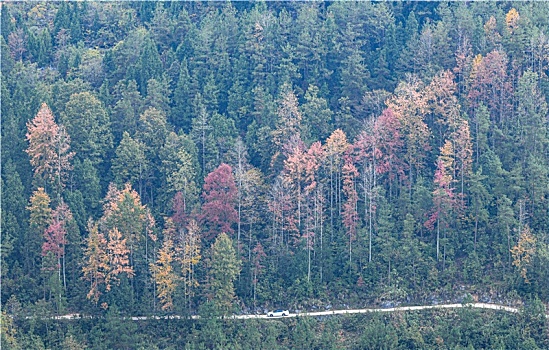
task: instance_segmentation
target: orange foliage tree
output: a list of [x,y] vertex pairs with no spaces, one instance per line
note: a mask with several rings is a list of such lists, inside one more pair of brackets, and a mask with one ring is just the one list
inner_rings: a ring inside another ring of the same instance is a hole
[[37,114],[31,121],[27,122],[27,127],[28,131],[26,137],[29,143],[29,147],[26,151],[30,157],[30,162],[34,169],[34,175],[36,180],[43,186],[56,184],[58,193],[60,193],[68,177],[68,173],[72,168],[70,162],[75,153],[70,151],[70,137],[63,126],[58,126],[55,122],[53,114],[46,103],[42,103],[41,107]]

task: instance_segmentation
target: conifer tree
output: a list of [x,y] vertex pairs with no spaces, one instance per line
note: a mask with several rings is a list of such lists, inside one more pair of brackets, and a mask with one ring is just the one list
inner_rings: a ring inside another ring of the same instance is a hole
[[51,254],[57,261],[55,262],[58,270],[59,281],[61,284],[61,270],[63,279],[62,284],[66,290],[65,257],[65,248],[67,244],[67,229],[73,220],[73,216],[69,208],[65,202],[62,199],[56,209],[52,211],[52,216],[51,223],[44,232],[44,238],[45,240],[42,246],[42,255],[47,259]]
[[450,226],[450,217],[451,211],[456,203],[453,184],[454,178],[451,172],[454,161],[452,144],[447,140],[437,161],[437,167],[434,178],[435,188],[433,192],[433,201],[434,207],[430,216],[424,226],[432,230],[436,229],[436,256],[438,261],[440,257],[440,249],[441,239],[440,234],[442,228],[443,231],[443,261],[445,261],[446,255],[446,238],[447,230]]
[[291,137],[300,132],[301,128],[302,114],[298,107],[298,102],[295,94],[290,85],[286,84],[280,88],[281,92],[277,114],[278,115],[277,128],[273,135],[276,145],[281,146],[291,138]]
[[201,95],[198,93],[194,100],[195,112],[196,117],[192,121],[192,127],[191,134],[197,145],[200,145],[199,150],[200,148],[201,155],[200,159],[202,164],[202,172],[204,175],[207,171],[206,168],[207,162],[206,155],[210,153],[209,145],[207,136],[210,134],[212,127],[210,124],[210,116],[205,107]]
[[409,189],[410,193],[415,176],[420,176],[425,164],[425,160],[430,146],[428,142],[431,132],[424,120],[428,105],[426,99],[422,82],[416,77],[410,76],[407,82],[401,82],[395,91],[395,96],[388,101],[388,106],[395,114],[401,125],[402,135],[405,141],[406,147],[405,160],[407,164]]
[[356,168],[349,159],[347,159],[342,169],[343,177],[343,191],[347,199],[343,206],[343,212],[342,214],[343,224],[347,231],[349,238],[349,263],[352,264],[352,248],[353,242],[356,238],[358,218],[357,208],[358,198],[358,193],[357,195],[354,179],[359,176]]
[[59,126],[55,123],[53,114],[47,104],[43,103],[34,119],[27,123],[28,132],[26,136],[29,143],[29,148],[25,151],[29,154],[31,164],[34,169],[34,175],[39,184],[43,185],[55,185],[59,195],[68,177],[68,173],[72,168],[70,162],[75,153],[70,151],[70,137],[63,126]]
[[531,230],[527,224],[520,234],[519,240],[515,246],[511,249],[511,253],[513,257],[513,264],[518,270],[525,283],[529,284],[531,282],[528,277],[528,271],[532,264],[532,260],[536,252],[536,237],[532,234]]
[[192,105],[188,102],[192,100],[193,93],[196,88],[194,79],[192,77],[189,72],[187,60],[186,58],[181,62],[180,67],[179,78],[175,89],[173,93],[173,105],[170,115],[170,122],[177,130],[181,129],[186,132],[190,131],[191,122],[193,115]]
[[[117,274],[124,272],[129,276],[136,277],[131,279],[132,287],[135,293],[143,292],[152,281],[148,278],[149,262],[155,238],[152,234],[155,226],[154,220],[147,207],[141,203],[141,199],[138,193],[132,189],[131,184],[126,184],[123,190],[118,190],[114,185],[110,185],[107,195],[104,201],[104,213],[100,221],[100,228],[102,232],[107,234],[109,245],[113,241],[112,254],[119,255],[122,262],[118,263],[118,273],[108,275],[116,279]],[[114,252],[128,249],[127,257],[128,261],[127,267],[125,262],[126,254]]]
[[103,234],[99,233],[98,225],[90,220],[88,223],[88,230],[89,234],[85,241],[86,245],[84,249],[84,262],[82,267],[83,279],[90,282],[90,288],[86,298],[97,304],[101,295],[101,286],[105,284],[107,275],[109,270],[109,258],[107,254],[107,241]]
[[71,95],[70,99],[66,104],[64,112],[61,116],[61,119],[66,126],[72,140],[72,147],[76,153],[77,157],[83,160],[87,158],[91,160],[96,166],[104,161],[104,155],[111,149],[113,141],[112,133],[110,129],[110,119],[104,107],[101,103],[94,95],[89,92],[84,92]]
[[169,310],[173,309],[173,296],[177,287],[177,284],[179,279],[175,272],[173,265],[175,261],[175,249],[173,239],[174,237],[173,226],[171,230],[168,221],[167,223],[167,230],[164,231],[164,240],[161,248],[158,253],[156,261],[151,262],[150,265],[158,292],[157,296],[161,303],[163,310]]
[[128,132],[130,135],[134,135],[137,129],[139,117],[143,110],[145,102],[138,90],[136,80],[130,80],[128,81],[122,80],[115,86],[115,90],[119,96],[119,100],[112,107],[111,117],[113,133],[117,142],[120,140],[124,132]]
[[143,193],[144,180],[148,177],[150,167],[150,163],[145,154],[145,145],[141,142],[133,138],[125,131],[119,145],[116,149],[116,157],[111,168],[116,183],[120,185],[127,183],[130,183],[139,189],[139,193]]
[[234,284],[240,272],[241,265],[241,261],[237,258],[236,253],[231,240],[227,234],[221,232],[217,237],[211,248],[211,258],[209,274],[209,279],[210,297],[213,301],[217,309],[222,315],[226,315],[231,311],[235,297]]
[[116,227],[108,231],[108,237],[106,249],[106,253],[109,260],[109,267],[107,275],[105,276],[106,290],[110,291],[113,284],[118,285],[120,282],[120,274],[124,273],[130,278],[134,276],[134,271],[130,263],[129,255],[130,251],[127,247],[126,243],[127,239],[123,237],[121,233]]
[[148,95],[147,86],[150,79],[160,80],[162,73],[162,62],[154,41],[149,36],[147,33],[143,43],[138,61],[136,67],[136,79],[142,95]]
[[181,265],[181,270],[183,282],[184,295],[188,302],[189,308],[195,292],[195,288],[199,286],[195,272],[196,266],[201,259],[201,248],[200,229],[197,223],[194,219],[191,219],[185,229],[186,230],[180,229],[177,239],[176,254],[177,259]]
[[167,123],[166,116],[164,112],[153,107],[150,107],[143,112],[139,117],[137,133],[137,138],[144,143],[148,152],[150,158],[156,158],[158,151],[164,143],[169,132],[169,126]]
[[301,108],[303,116],[303,120],[302,129],[304,130],[303,135],[304,141],[308,142],[321,141],[328,137],[333,113],[329,108],[327,100],[319,95],[320,91],[318,87],[310,84],[305,94],[305,102]]
[[333,240],[335,218],[341,213],[341,178],[341,170],[343,162],[343,155],[348,147],[347,135],[341,129],[336,129],[326,141],[323,147],[326,160],[325,165],[329,174],[329,202],[330,216],[331,240]]
[[51,215],[52,211],[50,207],[50,198],[43,188],[38,188],[33,194],[30,199],[30,203],[27,208],[30,212],[29,224],[29,229],[25,238],[24,250],[25,258],[25,266],[27,273],[31,274],[35,272],[32,269],[38,265],[38,259],[41,249],[42,238],[45,231],[51,223],[52,217]]
[[197,202],[198,197],[197,176],[199,170],[199,166],[196,147],[188,135],[178,135],[171,131],[167,136],[166,141],[160,150],[158,156],[161,162],[159,168],[162,179],[164,193],[162,193],[162,197],[156,200],[165,203],[166,207],[171,206],[167,203],[180,191],[181,198],[184,202],[185,210],[190,211]]

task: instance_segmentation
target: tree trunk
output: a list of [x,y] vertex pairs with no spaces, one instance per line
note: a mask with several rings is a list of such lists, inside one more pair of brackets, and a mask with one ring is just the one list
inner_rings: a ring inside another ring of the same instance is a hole
[[511,259],[511,249],[510,236],[510,232],[508,224],[506,228],[507,233],[507,237],[508,249],[507,248],[508,256],[508,266],[510,267],[512,266]]
[[311,250],[309,246],[308,251],[308,270],[307,281],[310,282],[311,268]]
[[437,261],[439,261],[439,240],[440,236],[439,234],[440,232],[440,228],[439,219],[437,216],[437,232],[436,243],[436,247]]
[[240,256],[240,246],[241,226],[241,209],[242,187],[242,172],[243,174],[242,165],[241,153],[239,150],[238,155],[238,208],[238,216],[237,237],[237,244],[238,256]]
[[63,271],[63,285],[65,292],[66,290],[66,275],[65,258],[65,253],[63,253],[63,267],[62,265]]
[[333,204],[334,200],[334,196],[333,191],[334,191],[333,186],[333,160],[331,156],[330,161],[330,222],[331,234],[331,238],[330,242],[333,242],[334,221],[334,214],[333,212],[334,208]]
[[[322,203],[321,201],[320,206],[320,280],[322,283],[323,279],[323,215],[322,208],[323,210]],[[322,195],[322,194],[323,193],[319,194]]]
[[390,287],[391,283],[391,258],[389,255],[388,268],[388,284]]
[[253,286],[253,297],[254,309],[256,306],[256,298],[257,280],[257,272],[255,267],[254,269]]
[[352,234],[353,233],[349,232],[349,267],[351,270],[352,258]]

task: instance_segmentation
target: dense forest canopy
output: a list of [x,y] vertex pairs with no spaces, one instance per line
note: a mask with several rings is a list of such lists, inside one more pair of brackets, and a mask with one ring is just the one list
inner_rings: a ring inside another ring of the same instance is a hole
[[[261,312],[274,307],[298,309],[408,303],[419,304],[466,299],[502,303],[526,301],[541,308],[549,301],[549,146],[547,97],[549,93],[549,4],[538,2],[22,2],[1,4],[2,234],[1,268],[3,321],[2,341],[24,348],[37,348],[42,336],[49,346],[83,346],[86,341],[62,327],[51,333],[50,326],[28,326],[20,316],[75,312],[97,315],[195,314],[220,315]],[[531,331],[500,339],[493,343],[470,343],[477,347],[547,346],[547,324],[540,320]],[[376,325],[401,347],[412,341],[409,332],[395,326],[396,319],[377,319]],[[358,331],[352,320],[344,324],[292,324],[299,333],[328,328]],[[234,340],[194,337],[201,346],[222,348]],[[221,325],[204,323],[204,332],[219,332]],[[300,347],[301,334],[283,344]],[[22,339],[14,333],[16,325],[28,336]],[[233,328],[227,338],[249,331]],[[124,343],[104,346],[134,348]],[[439,344],[435,336],[424,344]],[[452,344],[471,345],[454,339]]]

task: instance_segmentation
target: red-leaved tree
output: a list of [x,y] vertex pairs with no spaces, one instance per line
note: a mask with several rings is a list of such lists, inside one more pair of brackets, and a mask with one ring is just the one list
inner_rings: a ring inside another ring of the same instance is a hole
[[[58,220],[54,219],[51,225],[45,230],[44,235],[45,240],[42,246],[42,255],[47,258],[50,253],[57,259],[57,265],[56,267],[60,269],[60,260],[64,252],[65,239],[66,231],[62,222]],[[45,266],[46,269],[50,269],[54,267],[51,266]]]
[[188,219],[188,215],[186,213],[186,204],[184,196],[182,192],[178,191],[174,196],[172,205],[172,209],[173,213],[171,219],[178,229],[184,228],[186,224]]
[[511,98],[513,91],[513,87],[507,72],[508,59],[505,53],[497,50],[494,50],[483,57],[479,55],[474,59],[471,74],[471,86],[468,96],[468,102],[472,108],[477,108],[481,102],[488,107],[492,120],[501,128],[503,123],[511,110]]
[[404,142],[401,133],[401,123],[391,109],[388,108],[383,111],[381,115],[373,121],[367,124],[367,128],[358,135],[357,140],[353,145],[356,153],[356,162],[361,168],[361,188],[363,193],[364,205],[364,221],[368,228],[369,244],[369,256],[368,261],[372,261],[372,242],[377,201],[379,194],[378,182],[380,179],[385,182],[389,191],[389,195],[393,194],[394,183],[397,178],[403,181],[406,179],[406,165],[403,158],[404,146]]
[[204,184],[202,197],[205,203],[202,206],[201,223],[205,226],[204,235],[207,239],[211,239],[221,232],[232,233],[235,231],[230,226],[238,221],[238,214],[235,208],[237,197],[237,190],[232,172],[232,168],[223,162],[219,167],[206,176]]
[[[62,201],[52,213],[52,219],[51,223],[44,232],[44,238],[45,240],[42,246],[42,254],[45,259],[45,269],[55,269],[52,265],[56,265],[59,277],[59,281],[61,281],[61,268],[62,266],[63,278],[63,285],[66,289],[65,260],[65,250],[67,230],[67,225],[73,218],[71,211],[65,202]],[[52,263],[52,259],[56,259],[56,264]]]
[[[433,192],[433,208],[429,217],[424,226],[431,230],[436,230],[436,243],[437,261],[439,260],[440,254],[440,237],[441,229],[443,229],[444,239],[446,242],[446,231],[444,229],[449,227],[450,217],[452,211],[456,205],[456,201],[454,191],[454,178],[449,170],[453,168],[453,158],[450,156],[453,152],[452,146],[450,142],[446,141],[445,145],[441,149],[441,154],[438,158],[434,179],[435,190]],[[445,260],[445,242],[444,242],[443,251]]]
[[356,229],[358,221],[357,205],[358,199],[358,195],[355,186],[355,179],[358,175],[357,169],[347,156],[342,170],[343,174],[343,191],[347,199],[343,205],[343,211],[342,215],[343,219],[343,224],[349,236],[349,262],[352,263],[352,243],[356,238]]

